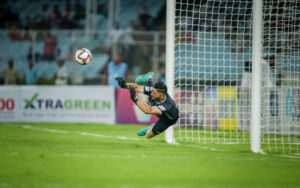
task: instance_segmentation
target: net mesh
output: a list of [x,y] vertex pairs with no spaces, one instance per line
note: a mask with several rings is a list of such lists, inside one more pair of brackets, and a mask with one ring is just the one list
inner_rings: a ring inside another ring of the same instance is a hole
[[[176,0],[175,19],[175,96],[180,112],[180,118],[175,129],[175,139],[179,141],[183,140],[205,143],[250,143],[251,92],[252,52],[252,1],[237,0],[231,1],[209,0]],[[300,55],[299,42],[299,5],[291,0],[278,3],[271,1],[264,1],[263,14],[263,20],[262,77],[261,126],[262,134],[261,139],[263,148],[273,151],[298,152],[300,127],[300,112],[299,59]]]
[[262,109],[261,123],[262,133],[262,146],[270,151],[288,153],[299,153],[300,135],[300,82],[300,40],[299,36],[300,12],[300,2],[289,0],[284,1],[264,1],[263,14],[263,47],[262,78],[263,82],[261,92],[262,99],[261,103]]

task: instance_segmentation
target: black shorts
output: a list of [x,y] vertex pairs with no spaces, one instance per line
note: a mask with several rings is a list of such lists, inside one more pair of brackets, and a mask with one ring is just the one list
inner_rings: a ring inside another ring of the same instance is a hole
[[155,124],[153,128],[152,129],[153,134],[156,135],[160,134],[161,133],[167,129],[169,127],[177,122],[177,119],[175,120],[170,121],[162,119],[159,119]]

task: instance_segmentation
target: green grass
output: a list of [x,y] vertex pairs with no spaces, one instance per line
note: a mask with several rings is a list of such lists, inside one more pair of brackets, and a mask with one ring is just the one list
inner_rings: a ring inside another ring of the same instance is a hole
[[209,144],[203,145],[196,143],[182,143],[178,145],[165,144],[163,134],[150,140],[135,135],[140,126],[92,124],[29,123],[0,123],[0,187],[123,187],[176,188],[197,187],[234,187],[238,188],[243,187],[300,187],[300,159],[286,157],[276,154],[254,154],[249,151],[249,145],[217,145]]
[[[213,144],[238,144],[236,143],[243,144],[250,144],[250,135],[248,132],[236,131],[227,131],[215,129],[207,129],[199,128],[201,129],[193,128],[195,129],[182,127],[183,128],[175,128],[175,138],[179,139],[184,141],[180,143],[189,142]],[[264,152],[282,154],[299,154],[300,150],[300,136],[294,135],[279,135],[281,134],[276,135],[270,133],[262,132],[261,139],[261,148]]]

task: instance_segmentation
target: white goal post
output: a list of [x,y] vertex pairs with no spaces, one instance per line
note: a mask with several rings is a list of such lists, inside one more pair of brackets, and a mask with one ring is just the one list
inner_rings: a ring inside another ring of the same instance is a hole
[[252,6],[253,18],[253,22],[252,29],[253,27],[252,36],[252,80],[251,87],[252,87],[251,94],[251,130],[251,151],[256,152],[256,153],[261,152],[260,137],[260,124],[261,116],[260,118],[261,110],[261,94],[260,90],[261,86],[261,59],[262,55],[261,51],[262,47],[261,37],[262,29],[262,6],[263,4],[261,0],[254,0]]
[[166,59],[166,81],[170,96],[174,96],[180,112],[180,117],[176,125],[168,129],[165,134],[165,138],[168,143],[192,142],[222,144],[250,144],[251,151],[256,152],[300,153],[300,17],[300,2],[291,0],[274,1],[270,0],[255,0],[251,1],[239,0],[167,0]]
[[[174,74],[175,70],[174,66],[174,62],[175,38],[175,0],[167,0],[167,7],[166,18],[167,16],[166,25],[166,63],[167,61],[166,65],[166,84],[168,88],[168,93],[170,96],[174,96]],[[172,126],[166,130],[165,135],[165,139],[167,143],[175,143],[174,134],[174,127]]]

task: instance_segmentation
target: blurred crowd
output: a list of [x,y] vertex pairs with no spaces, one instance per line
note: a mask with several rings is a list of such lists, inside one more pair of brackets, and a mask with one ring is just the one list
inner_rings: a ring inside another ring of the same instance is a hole
[[[34,12],[29,15],[22,15],[10,5],[6,5],[5,1],[2,2],[2,6],[0,6],[0,29],[10,30],[10,37],[12,41],[19,40],[30,40],[31,38],[27,30],[40,30],[63,29],[83,29],[84,27],[85,11],[85,7],[80,0],[76,0],[72,4],[70,0],[66,0],[65,3],[64,9],[63,11],[58,3],[50,6],[45,2],[41,9]],[[154,17],[148,12],[146,7],[142,7],[139,11],[138,17],[130,22],[130,28],[134,30],[142,31],[157,30],[162,30],[165,28],[159,17]],[[108,5],[104,3],[99,3],[97,8],[97,12],[102,18],[107,19],[108,15]],[[43,1],[37,0],[31,0],[33,4],[37,2],[41,3]],[[20,30],[24,31],[26,32],[20,32]],[[116,26],[115,29],[119,29]],[[20,18],[22,16],[25,18]]]
[[[65,66],[68,62],[74,62],[75,47],[72,43],[62,45],[69,45],[69,51],[62,53],[60,42],[52,30],[69,29],[67,30],[78,29],[83,29],[85,16],[85,6],[84,1],[77,0],[73,1],[69,0],[64,1],[65,5],[61,6],[57,3],[47,3],[47,1],[35,0],[27,0],[28,2],[40,4],[40,9],[32,12],[28,15],[18,11],[10,4],[5,1],[0,1],[3,6],[0,6],[0,29],[8,30],[8,36],[11,42],[24,41],[32,42],[35,34],[35,41],[43,41],[43,50],[38,52],[33,46],[34,44],[30,45],[27,52],[27,58],[27,67],[26,74],[21,76],[15,66],[13,61],[19,60],[12,57],[7,62],[7,67],[1,70],[0,75],[0,84],[70,84],[70,75],[68,75]],[[108,63],[115,62],[116,67],[120,64],[119,62],[126,64],[126,75],[135,75],[145,73],[151,70],[152,64],[154,59],[153,54],[153,44],[147,45],[137,45],[137,42],[153,42],[153,36],[150,35],[136,34],[136,32],[153,31],[165,31],[165,6],[157,16],[152,16],[148,11],[146,7],[142,7],[138,12],[137,17],[131,21],[126,27],[121,28],[119,22],[115,22],[112,29],[107,36],[100,32],[94,32],[90,37],[87,43],[92,53],[103,53],[109,56],[106,67],[98,73],[104,75],[101,84],[109,84],[106,78],[108,78]],[[56,63],[59,68],[55,76],[49,81],[42,77],[38,77],[36,64],[45,62],[49,62]],[[159,47],[159,58],[155,57],[159,63],[159,70],[163,75],[165,50],[164,45]],[[98,13],[102,18],[107,19],[108,15],[108,4],[104,3],[98,2]],[[3,63],[2,59],[0,54],[0,62]]]
[[[99,31],[94,31],[89,37],[88,41],[89,49],[94,53],[100,53],[107,54],[109,58],[105,67],[99,74],[105,74],[102,84],[108,84],[108,65],[113,62],[113,70],[118,69],[117,67],[126,64],[126,70],[124,76],[128,74],[134,75],[143,74],[151,70],[153,62],[157,63],[157,71],[159,79],[164,79],[165,56],[165,45],[158,45],[157,53],[153,47],[153,43],[163,41],[166,39],[160,36],[157,40],[152,34],[145,35],[141,32],[154,31],[165,31],[165,18],[166,16],[165,7],[162,7],[162,11],[153,17],[148,11],[147,7],[141,7],[138,11],[137,17],[131,21],[127,26],[122,28],[120,22],[115,22],[112,29],[105,35]],[[0,29],[5,29],[9,30],[9,36],[12,42],[20,40],[31,40],[31,30],[44,30],[43,35],[38,35],[37,40],[43,41],[44,45],[43,52],[37,53],[32,46],[29,47],[27,57],[28,67],[33,66],[37,63],[44,61],[56,62],[60,71],[64,66],[64,62],[72,61],[75,51],[74,46],[68,43],[69,50],[67,54],[63,54],[58,44],[60,42],[52,31],[54,29],[82,29],[84,22],[79,21],[85,19],[85,10],[83,2],[78,0],[74,1],[66,0],[64,10],[57,4],[45,4],[31,16],[25,14],[25,18],[21,19],[21,14],[0,0],[4,6],[0,6]],[[219,33],[224,34],[224,38],[230,42],[230,49],[232,53],[244,53],[251,45],[251,13],[252,1],[227,2],[202,0],[193,7],[187,6],[186,10],[182,7],[175,7],[183,11],[176,11],[176,15],[180,19],[176,20],[178,32],[176,36],[178,40],[183,43],[196,43],[200,40],[197,35],[202,32],[209,33]],[[271,8],[269,13],[264,18],[264,28],[273,31],[277,35],[264,36],[265,45],[275,49],[277,53],[285,48],[283,41],[292,46],[299,46],[300,37],[289,35],[290,40],[281,40],[277,39],[279,33],[289,28],[284,26],[293,25],[296,31],[299,31],[299,21],[290,20],[287,16],[282,14],[284,4],[279,2],[278,9]],[[108,14],[108,4],[99,3],[97,9],[98,14],[107,20]],[[11,64],[12,58],[8,63],[9,70],[2,71],[2,75],[12,70]],[[19,78],[19,83],[26,83],[27,79]],[[32,0],[32,2],[44,3],[41,0]],[[53,80],[60,78],[59,73],[56,76]],[[69,77],[70,75],[65,76],[63,69],[62,71],[63,77]],[[38,83],[39,78],[35,78],[35,83]],[[15,78],[16,72],[12,71]],[[18,83],[18,79],[15,79],[15,83]],[[159,55],[154,57],[155,52]],[[67,82],[57,82],[60,83],[69,83]],[[273,13],[278,16],[272,16]]]
[[32,16],[26,15],[25,19],[23,22],[20,17],[20,13],[16,11],[10,6],[0,6],[1,11],[0,18],[0,29],[9,29],[14,30],[18,29],[27,30],[35,30],[64,29],[73,29],[83,27],[78,24],[78,20],[84,18],[85,14],[85,10],[80,1],[76,1],[75,6],[71,7],[70,1],[66,1],[65,11],[61,11],[59,8],[59,4],[56,4],[52,7],[50,7],[46,4],[44,4],[41,10],[36,12],[36,14]]

